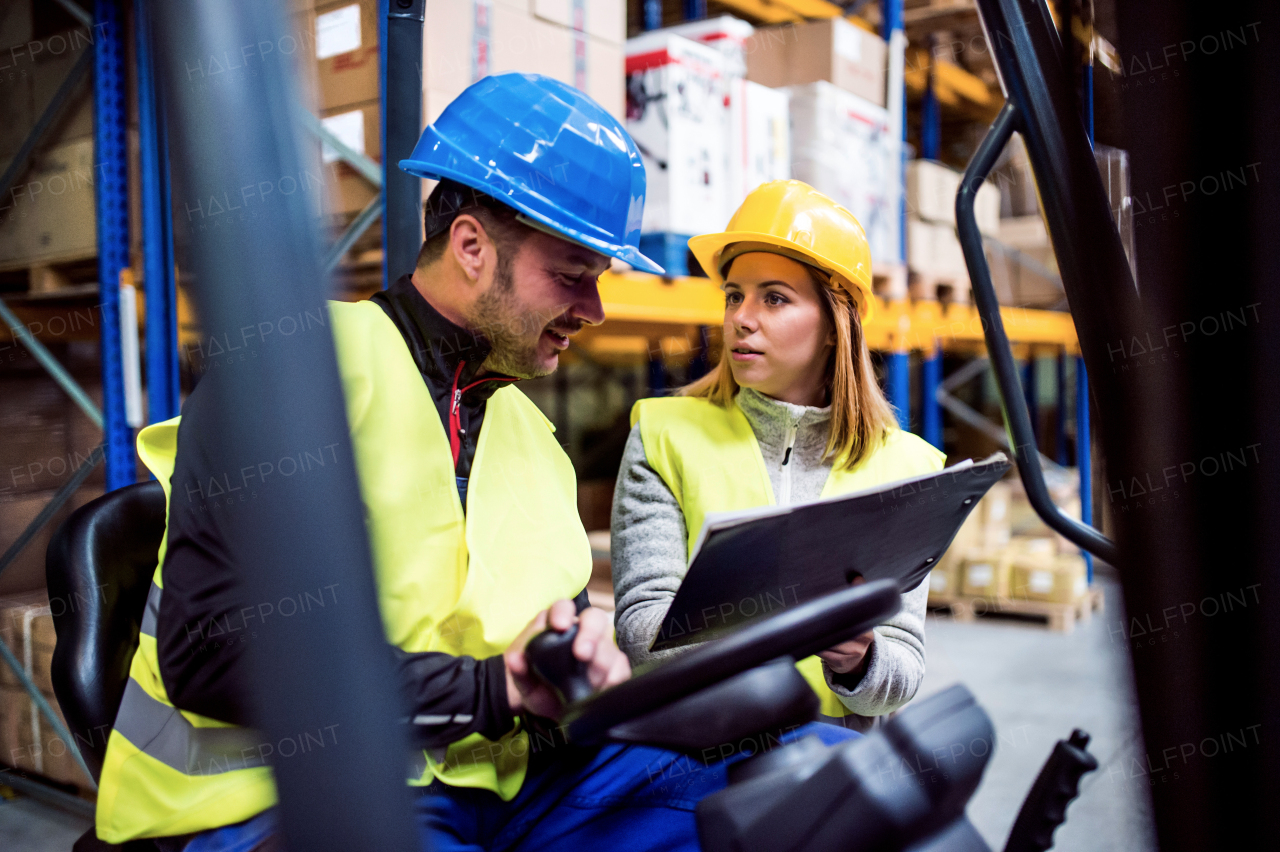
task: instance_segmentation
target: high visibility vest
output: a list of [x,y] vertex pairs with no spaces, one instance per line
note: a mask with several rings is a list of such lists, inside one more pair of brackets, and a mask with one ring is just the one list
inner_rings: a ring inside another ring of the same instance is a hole
[[[740,510],[777,503],[768,472],[752,427],[736,402],[725,408],[704,398],[675,397],[640,400],[633,409],[630,423],[639,425],[648,464],[662,477],[682,509],[688,537],[687,548],[691,551],[708,512]],[[896,429],[890,432],[878,448],[851,470],[833,467],[820,496],[824,497],[845,494],[941,470],[945,463],[945,455],[914,434]],[[826,684],[820,657],[810,656],[796,665],[819,697],[823,716],[840,717],[852,714]]]
[[[435,651],[484,658],[502,653],[538,611],[560,598],[572,598],[586,586],[591,570],[590,548],[577,512],[575,473],[544,415],[516,387],[505,386],[490,397],[469,481],[465,516],[459,499],[450,447],[435,404],[398,330],[376,304],[332,304],[330,311],[374,563],[381,615],[387,640],[409,652]],[[96,823],[99,837],[113,844],[135,838],[186,834],[242,821],[275,804],[277,795],[260,737],[248,731],[172,707],[159,674],[155,634],[156,615],[163,597],[163,575],[157,571],[125,695],[110,737],[101,779]],[[518,728],[493,743],[476,733],[446,749],[422,754],[410,784],[426,785],[435,779],[456,786],[489,789],[508,801],[520,790],[528,766],[529,736]],[[145,428],[138,438],[139,454],[169,494],[176,452],[178,419]],[[324,731],[298,737],[302,747],[322,745]]]

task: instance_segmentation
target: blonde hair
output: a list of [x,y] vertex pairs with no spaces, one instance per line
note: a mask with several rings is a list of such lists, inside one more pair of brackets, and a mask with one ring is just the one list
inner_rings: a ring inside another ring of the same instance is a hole
[[[826,367],[826,385],[831,405],[831,426],[823,461],[832,460],[837,468],[853,469],[868,456],[897,424],[893,409],[879,387],[863,332],[859,311],[849,291],[831,278],[829,274],[809,264],[803,264],[821,295],[824,315],[835,331],[836,341]],[[723,407],[732,404],[740,389],[729,367],[727,353],[731,342],[726,338],[718,363],[703,377],[679,389],[676,395],[706,398]]]

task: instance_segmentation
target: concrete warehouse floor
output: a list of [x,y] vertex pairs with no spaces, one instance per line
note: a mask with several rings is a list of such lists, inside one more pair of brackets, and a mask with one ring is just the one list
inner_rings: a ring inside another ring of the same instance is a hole
[[[997,733],[997,746],[982,783],[969,806],[969,816],[995,850],[1002,849],[1020,804],[1056,740],[1067,737],[1074,726],[1092,734],[1091,748],[1102,767],[1084,778],[1080,797],[1069,807],[1067,823],[1056,833],[1055,851],[1136,852],[1155,849],[1147,775],[1127,771],[1142,762],[1134,693],[1121,628],[1123,621],[1118,585],[1110,577],[1098,575],[1107,596],[1106,612],[1068,634],[1052,633],[1041,626],[1004,619],[984,619],[960,625],[943,616],[930,616],[927,627],[928,672],[920,696],[931,694],[958,681],[967,684],[993,719]],[[0,834],[5,852],[67,852],[89,823],[24,797],[0,802]]]
[[983,618],[961,625],[944,616],[930,615],[926,627],[926,675],[920,698],[958,682],[966,684],[993,720],[997,736],[995,752],[968,809],[969,817],[995,851],[1002,849],[1021,803],[1057,740],[1067,738],[1074,727],[1091,734],[1089,749],[1101,766],[1081,780],[1081,795],[1068,807],[1066,823],[1056,832],[1053,849],[1063,852],[1143,852],[1156,849],[1148,784],[1153,777],[1132,768],[1144,763],[1130,661],[1127,656],[1121,591],[1113,576],[1099,572],[1094,578],[1106,594],[1105,612],[1067,634],[1051,632],[1041,626],[1002,618]]

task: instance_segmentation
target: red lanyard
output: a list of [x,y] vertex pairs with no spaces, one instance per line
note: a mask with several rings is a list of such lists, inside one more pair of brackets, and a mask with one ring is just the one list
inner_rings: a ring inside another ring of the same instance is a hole
[[514,382],[516,378],[481,378],[459,389],[458,383],[466,362],[461,360],[455,372],[452,387],[452,393],[449,414],[449,437],[454,467],[456,472],[461,448],[460,431],[461,427],[459,407],[462,396],[465,392],[487,381]]

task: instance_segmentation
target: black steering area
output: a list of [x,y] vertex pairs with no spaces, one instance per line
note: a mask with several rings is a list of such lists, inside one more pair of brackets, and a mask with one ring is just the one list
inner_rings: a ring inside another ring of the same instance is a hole
[[[959,684],[913,704],[868,736],[827,747],[815,736],[784,739],[784,735],[818,718],[819,700],[794,663],[870,629],[898,612],[901,592],[893,581],[881,580],[843,590],[755,621],[672,659],[639,668],[627,682],[594,694],[582,663],[572,655],[576,627],[563,633],[547,631],[531,639],[526,651],[533,673],[558,692],[565,705],[562,729],[571,744],[591,746],[613,741],[657,746],[679,751],[705,763],[727,761],[729,786],[699,802],[697,810],[701,846],[709,852],[752,852],[882,850],[989,852],[990,848],[965,817],[965,806],[979,783],[996,742],[993,724],[968,690]],[[1083,775],[1098,765],[1086,749],[1088,735],[1075,731],[1070,741],[1059,742],[1022,808],[1005,850],[1047,850]]]

